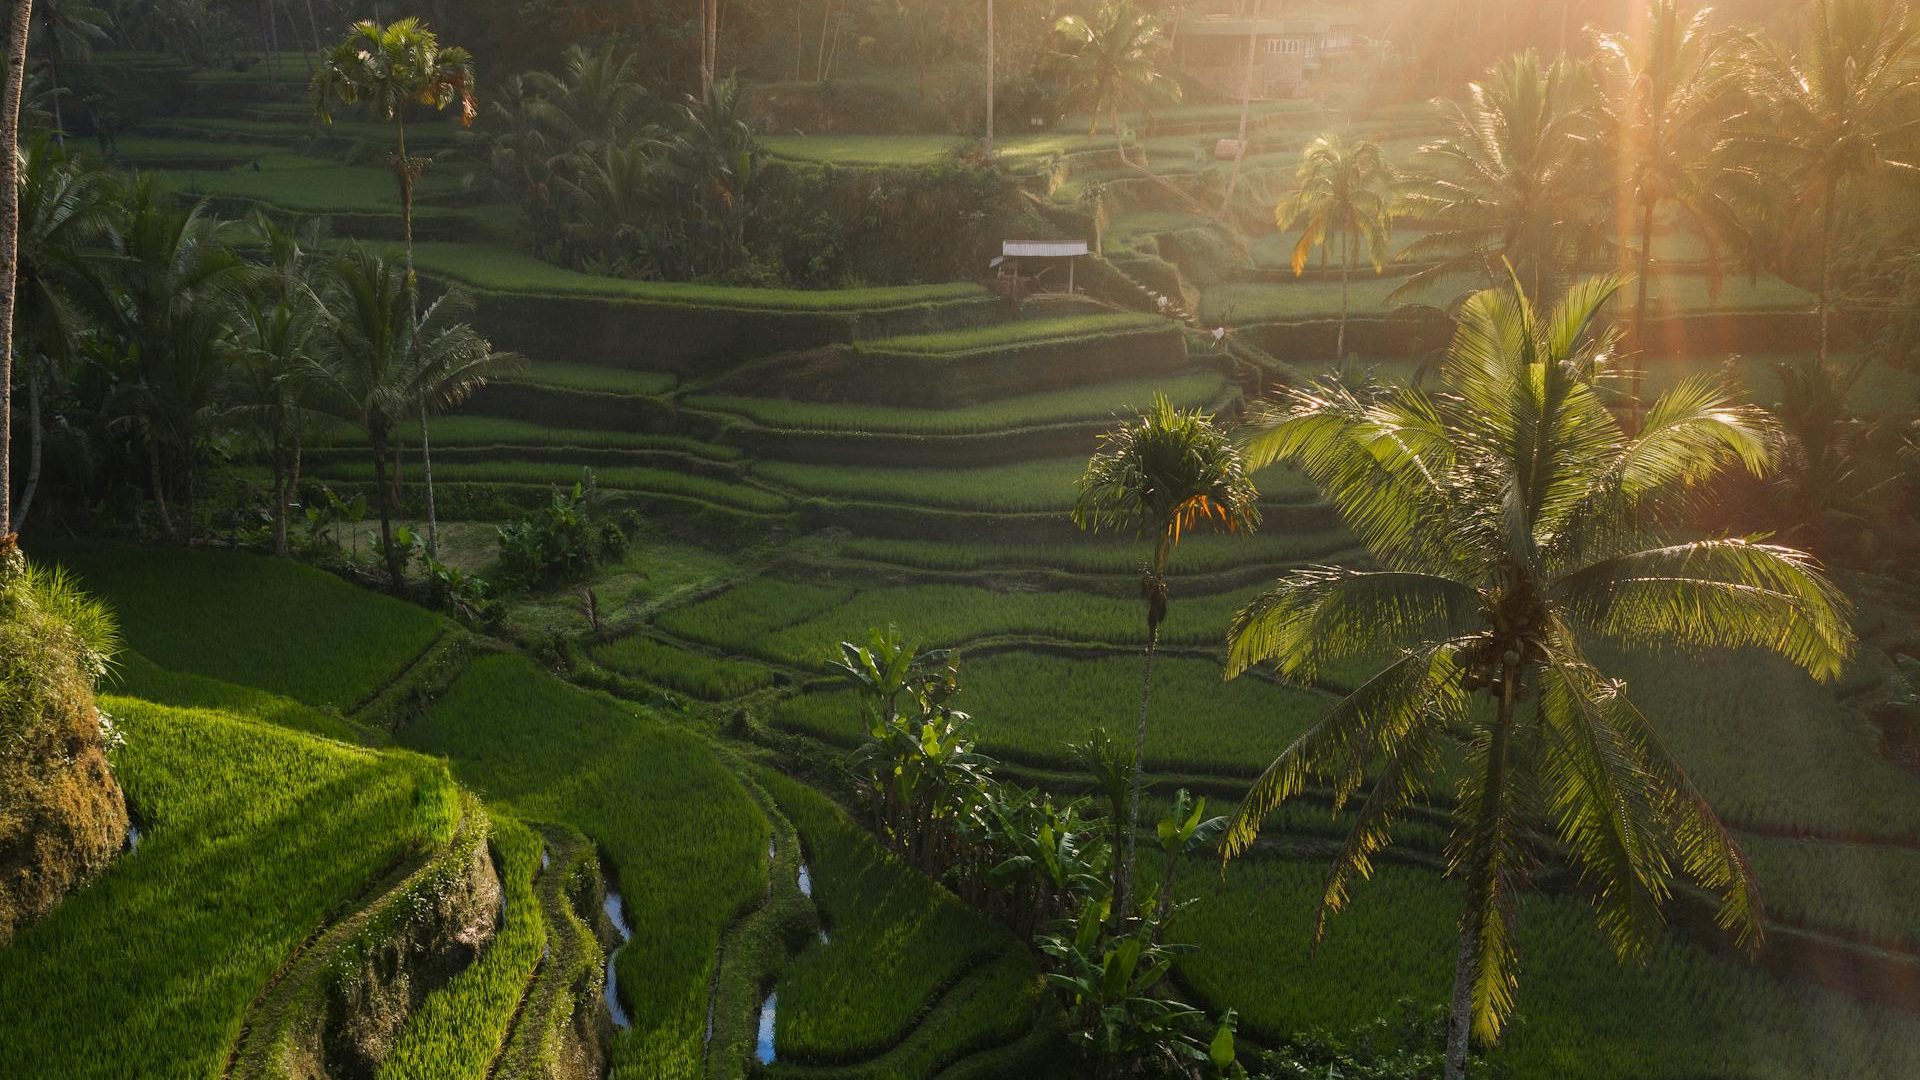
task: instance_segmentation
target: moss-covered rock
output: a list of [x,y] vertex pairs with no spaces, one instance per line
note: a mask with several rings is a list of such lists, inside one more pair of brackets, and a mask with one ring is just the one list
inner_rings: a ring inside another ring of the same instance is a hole
[[0,944],[6,943],[20,927],[48,913],[66,894],[100,874],[125,844],[129,822],[125,800],[107,759],[107,735],[93,693],[112,649],[112,622],[102,608],[81,596],[64,574],[29,567],[11,537],[0,537]]

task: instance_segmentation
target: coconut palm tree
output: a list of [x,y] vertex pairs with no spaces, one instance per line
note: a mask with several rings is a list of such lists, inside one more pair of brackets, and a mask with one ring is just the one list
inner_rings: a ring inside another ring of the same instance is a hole
[[[1601,34],[1596,41],[1600,115],[1607,142],[1621,157],[1625,196],[1638,216],[1633,331],[1635,345],[1644,351],[1654,227],[1659,214],[1671,205],[1689,231],[1706,243],[1709,283],[1717,287],[1720,277],[1722,238],[1742,239],[1746,231],[1742,213],[1732,196],[1745,174],[1731,167],[1723,148],[1726,124],[1745,107],[1727,37],[1711,29],[1709,9],[1688,14],[1675,0],[1652,0],[1644,22],[1634,33]],[[1637,366],[1630,376],[1628,396],[1630,415],[1637,417],[1641,404],[1641,372]]]
[[1742,539],[1675,539],[1701,484],[1738,465],[1756,473],[1769,467],[1776,432],[1764,411],[1735,404],[1711,377],[1688,379],[1654,403],[1639,431],[1629,436],[1595,391],[1619,335],[1593,329],[1596,313],[1624,283],[1612,276],[1578,282],[1555,311],[1539,313],[1517,283],[1468,298],[1435,395],[1401,386],[1364,399],[1329,386],[1299,390],[1257,414],[1245,451],[1250,468],[1286,460],[1304,469],[1364,543],[1378,569],[1319,567],[1292,572],[1236,616],[1229,637],[1229,676],[1270,660],[1285,679],[1304,681],[1342,661],[1395,657],[1286,748],[1254,784],[1229,824],[1225,858],[1248,851],[1266,814],[1317,779],[1330,786],[1337,810],[1367,789],[1350,835],[1325,880],[1316,941],[1405,810],[1441,782],[1442,743],[1463,744],[1447,869],[1465,884],[1447,1054],[1447,1077],[1463,1077],[1470,1036],[1494,1042],[1513,1008],[1517,984],[1516,901],[1538,833],[1551,829],[1591,890],[1599,925],[1622,957],[1642,953],[1677,872],[1720,896],[1719,924],[1750,944],[1761,936],[1760,910],[1747,860],[1625,691],[1589,658],[1589,643],[1769,648],[1823,680],[1837,677],[1855,645],[1846,600],[1803,552]]
[[1208,413],[1175,408],[1164,395],[1157,395],[1150,408],[1133,420],[1101,436],[1101,447],[1080,478],[1073,518],[1077,525],[1089,531],[1120,530],[1153,537],[1152,559],[1142,570],[1143,597],[1146,603],[1147,642],[1133,756],[1124,856],[1117,863],[1112,917],[1117,924],[1129,917],[1153,662],[1168,601],[1167,573],[1174,551],[1183,535],[1212,521],[1231,534],[1258,525],[1257,492],[1232,441]]
[[1417,150],[1409,166],[1401,216],[1430,230],[1401,252],[1403,260],[1435,262],[1389,294],[1395,302],[1444,278],[1476,277],[1480,286],[1500,283],[1510,262],[1531,291],[1540,292],[1603,244],[1598,239],[1606,191],[1589,114],[1590,82],[1581,67],[1563,58],[1547,64],[1530,50],[1498,63],[1484,80],[1469,84],[1467,100],[1437,102],[1447,134]]
[[509,353],[497,353],[467,320],[474,306],[470,298],[457,288],[442,295],[421,316],[412,336],[414,382],[413,395],[417,401],[421,432],[422,468],[427,507],[427,554],[437,558],[437,517],[431,463],[430,414],[455,407],[503,371],[518,365],[519,357]]
[[409,107],[420,106],[441,111],[457,105],[461,126],[470,126],[478,113],[473,57],[462,47],[440,45],[436,35],[417,18],[405,18],[384,26],[369,19],[352,25],[347,38],[326,53],[314,75],[310,94],[315,114],[323,123],[331,124],[333,107],[365,105],[382,120],[395,125],[396,149],[390,160],[400,191],[407,272],[413,268],[413,191],[430,159],[409,157],[406,140],[406,118]]
[[9,529],[19,533],[34,499],[41,471],[45,433],[45,399],[65,381],[78,352],[80,335],[91,320],[82,299],[98,286],[97,263],[91,247],[111,229],[113,181],[108,173],[82,161],[66,159],[43,135],[20,153],[19,226],[15,345],[26,368],[30,433],[28,468]]
[[391,496],[386,473],[388,453],[396,427],[418,409],[421,379],[413,342],[415,324],[408,276],[403,268],[358,246],[334,261],[317,346],[317,359],[308,374],[320,388],[323,407],[358,427],[368,439],[374,470],[374,497],[379,516],[382,551],[393,587],[403,585],[403,563],[393,542]]
[[1063,53],[1074,96],[1085,102],[1092,116],[1087,138],[1095,136],[1103,112],[1110,117],[1116,142],[1124,155],[1124,135],[1119,113],[1123,107],[1151,108],[1155,103],[1179,99],[1179,86],[1159,69],[1163,46],[1159,14],[1136,7],[1132,0],[1107,0],[1089,17],[1072,14],[1061,17],[1054,28],[1068,46]]
[[51,92],[55,138],[65,147],[65,131],[61,101],[65,94],[59,69],[62,62],[71,58],[85,59],[89,56],[95,43],[105,40],[113,21],[109,12],[86,0],[37,0],[33,12],[34,24],[44,35]]
[[1749,39],[1744,67],[1757,105],[1751,114],[1765,125],[1733,136],[1763,170],[1784,187],[1792,214],[1791,231],[1804,234],[1810,218],[1817,218],[1819,277],[1818,304],[1820,328],[1818,363],[1829,360],[1833,232],[1839,199],[1854,185],[1896,173],[1911,175],[1918,169],[1910,138],[1920,97],[1920,27],[1906,3],[1882,3],[1877,0],[1814,0],[1808,11],[1803,41],[1793,50],[1768,37]]
[[1336,245],[1341,249],[1341,302],[1335,361],[1343,361],[1348,312],[1348,285],[1350,273],[1363,253],[1378,275],[1388,255],[1392,208],[1391,173],[1376,142],[1364,139],[1349,143],[1337,134],[1323,134],[1306,147],[1296,173],[1297,189],[1275,209],[1275,222],[1282,231],[1301,230],[1293,250],[1291,265],[1296,276],[1302,274],[1313,250],[1320,247],[1324,261],[1328,247]]
[[318,297],[308,290],[278,297],[270,290],[256,289],[239,302],[234,315],[238,367],[244,403],[241,407],[266,450],[271,473],[271,506],[274,554],[284,557],[288,552],[288,510],[297,483],[298,459],[314,396],[311,352],[318,338],[322,309]]

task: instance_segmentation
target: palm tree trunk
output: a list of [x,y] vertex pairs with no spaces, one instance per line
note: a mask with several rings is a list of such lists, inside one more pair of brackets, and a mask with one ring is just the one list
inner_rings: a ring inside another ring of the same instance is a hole
[[273,473],[273,553],[278,557],[285,557],[287,553],[287,517],[289,500],[288,475],[288,451],[280,422],[276,420],[272,433],[273,449],[271,455],[271,462]]
[[386,429],[384,423],[376,423],[370,435],[375,469],[375,494],[380,523],[382,549],[392,585],[397,590],[403,586],[403,571],[392,541],[391,518],[385,472]]
[[426,499],[427,525],[427,551],[430,556],[437,558],[437,520],[430,452],[429,417],[423,398],[421,409],[422,468]]
[[994,109],[995,45],[994,38],[994,0],[986,0],[986,107],[984,148],[987,155],[992,155],[995,120]]
[[1830,181],[1824,187],[1820,249],[1820,285],[1818,302],[1819,324],[1818,362],[1823,370],[1829,361],[1829,334],[1831,267],[1831,242],[1836,193],[1834,184]]
[[316,52],[322,47],[320,34],[313,4],[313,0],[305,0],[305,6],[309,24],[309,30],[313,47]]
[[1647,350],[1646,329],[1649,300],[1649,280],[1651,261],[1651,239],[1655,215],[1655,203],[1649,199],[1642,208],[1635,309],[1633,323],[1634,345],[1639,354],[1630,377],[1628,410],[1630,430],[1637,432],[1642,408],[1642,379]]
[[1124,855],[1123,870],[1116,883],[1114,907],[1110,917],[1115,926],[1121,925],[1130,912],[1133,879],[1136,867],[1136,842],[1140,815],[1139,808],[1143,782],[1144,745],[1147,729],[1153,665],[1157,650],[1158,621],[1151,621],[1145,655],[1142,687],[1134,747],[1133,765],[1130,778],[1128,820],[1123,837]]
[[20,214],[18,183],[19,116],[24,83],[32,14],[32,0],[16,0],[8,30],[7,70],[0,105],[0,522],[12,522],[11,479],[11,430],[13,321],[16,297]]
[[149,480],[164,533],[169,540],[178,540],[178,534],[166,501],[160,458],[160,448],[158,440],[149,435],[148,442]]
[[8,530],[16,534],[21,531],[35,497],[42,467],[44,432],[42,413],[42,388],[38,369],[30,367],[27,376],[29,399],[29,416],[31,432],[29,471]]
[[1349,308],[1349,278],[1354,256],[1354,239],[1348,236],[1346,253],[1342,266],[1340,311],[1337,335],[1335,365],[1343,364],[1346,358],[1345,341]]
[[[1492,890],[1489,880],[1497,835],[1478,839],[1478,849],[1472,854],[1466,901],[1460,926],[1461,937],[1450,1009],[1444,1076],[1446,1080],[1464,1080],[1470,1051],[1474,992],[1478,963],[1480,925],[1486,914],[1482,904]],[[1504,674],[1488,755],[1487,776],[1480,809],[1481,815],[1503,816],[1506,791],[1506,753],[1520,674],[1516,668],[1507,667]]]
[[1238,150],[1222,202],[1221,213],[1225,216],[1231,205],[1231,201],[1238,184],[1247,151],[1248,132],[1255,63],[1257,55],[1257,36],[1250,30],[1248,38],[1248,48],[1238,128]]
[[53,134],[59,147],[64,151],[66,146],[61,87],[58,60],[59,49],[56,41],[49,40],[48,67],[54,126]]

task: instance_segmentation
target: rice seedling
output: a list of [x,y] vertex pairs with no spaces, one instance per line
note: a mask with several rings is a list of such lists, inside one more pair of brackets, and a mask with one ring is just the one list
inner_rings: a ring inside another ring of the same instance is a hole
[[[1046,568],[1088,574],[1136,574],[1151,552],[1145,543],[1094,537],[1075,542],[1016,545],[959,543],[944,541],[853,537],[840,546],[839,553],[848,558],[940,572]],[[1355,548],[1356,542],[1343,526],[1330,529],[1303,531],[1269,531],[1233,536],[1206,534],[1183,540],[1171,576],[1212,573],[1258,565],[1278,565],[1331,559]]]
[[357,588],[329,574],[293,562],[254,555],[133,546],[99,541],[49,545],[35,554],[70,567],[88,590],[107,599],[117,612],[127,644],[158,666],[258,688],[324,709],[346,712],[397,674],[438,636],[444,625],[437,617],[404,602]]
[[638,370],[620,366],[540,360],[501,381],[547,387],[603,393],[639,396],[658,396],[670,392],[677,383],[677,377],[669,372]]
[[763,770],[756,774],[797,828],[810,866],[814,900],[828,929],[829,941],[810,945],[790,963],[777,988],[780,995],[775,1034],[776,1054],[797,1061],[845,1062],[868,1057],[903,1039],[930,998],[953,981],[972,957],[1013,945],[1011,936],[873,842],[870,836],[824,796],[779,774]]
[[1010,465],[952,469],[927,469],[859,467],[773,462],[756,464],[756,473],[767,480],[813,496],[881,502],[896,502],[1003,513],[1062,511],[1072,508],[1076,480],[1086,464],[1083,458],[1037,459]]
[[117,772],[143,831],[142,843],[93,885],[69,898],[53,916],[23,932],[0,957],[0,1076],[106,1078],[220,1075],[251,997],[329,912],[353,900],[368,880],[408,852],[447,843],[458,817],[458,792],[442,765],[411,755],[378,754],[208,710],[173,709],[127,698],[106,698],[101,705],[119,721],[128,743],[117,755]]
[[528,827],[505,815],[492,815],[492,840],[500,870],[505,918],[494,939],[472,964],[441,989],[428,996],[409,1017],[401,1036],[380,1066],[378,1080],[461,1080],[486,1080],[497,1055],[506,1040],[519,1002],[540,961],[547,939],[546,921],[535,895],[534,878],[540,871],[543,840]]
[[924,436],[977,434],[1081,420],[1100,420],[1147,405],[1156,391],[1183,407],[1203,407],[1219,399],[1227,388],[1227,379],[1217,372],[1195,371],[1165,378],[1133,379],[1029,395],[950,409],[903,408],[876,405],[824,403],[719,395],[692,395],[686,401],[690,406],[742,415],[764,426],[789,430],[899,433]]
[[1174,325],[1161,316],[1142,313],[1095,313],[992,323],[980,326],[877,339],[856,346],[860,351],[894,355],[931,356],[952,356],[1013,349],[1092,337],[1172,331]]
[[[1128,724],[1138,704],[1139,658],[1124,655],[1086,660],[1015,651],[959,661],[963,692],[957,706],[973,716],[982,751],[996,758],[1046,766],[1070,765],[1068,744],[1083,740],[1094,723],[1118,730]],[[1165,659],[1155,666],[1154,724],[1148,730],[1147,755],[1155,770],[1256,775],[1296,736],[1325,712],[1333,698],[1314,691],[1279,687],[1252,677],[1224,683],[1219,664],[1209,660]],[[865,729],[858,699],[848,692],[806,694],[783,702],[774,713],[775,722],[844,745],[856,745]]]
[[347,742],[365,742],[371,733],[333,711],[319,709],[270,692],[191,673],[160,668],[140,654],[127,649],[117,656],[109,687],[119,695],[179,708],[205,709]]
[[[596,484],[603,490],[678,496],[727,507],[761,513],[777,513],[787,509],[787,499],[767,490],[667,469],[642,466],[609,466],[592,469]],[[582,467],[562,462],[553,463],[511,460],[478,462],[456,461],[435,464],[435,482],[568,487],[582,478]],[[312,474],[332,480],[371,483],[374,471],[370,461],[350,460],[329,463],[311,470]]]
[[597,843],[614,870],[634,937],[617,959],[618,985],[633,1027],[618,1034],[613,1047],[614,1077],[691,1077],[698,1069],[708,989],[721,933],[736,915],[758,902],[766,887],[765,857],[771,828],[744,788],[696,735],[664,724],[631,706],[568,686],[517,654],[481,658],[418,720],[401,730],[401,740],[427,753],[447,756],[459,778],[520,817],[569,823]]
[[[1646,965],[1620,964],[1594,926],[1584,899],[1527,897],[1521,913],[1522,978],[1519,1021],[1492,1059],[1516,1076],[1601,1080],[1628,1076],[1661,1080],[1716,1076],[1792,1080],[1814,1075],[1885,1078],[1908,1077],[1920,1018],[1798,983],[1784,982],[1736,957],[1710,955],[1674,932],[1660,936]],[[1370,1021],[1400,997],[1439,1004],[1450,986],[1458,904],[1456,887],[1420,870],[1382,864],[1352,908],[1331,921],[1326,942],[1310,956],[1310,930],[1325,871],[1318,862],[1258,859],[1233,865],[1220,880],[1216,861],[1200,860],[1185,879],[1202,890],[1201,900],[1173,931],[1200,949],[1179,963],[1180,978],[1214,1006],[1239,1008],[1244,1032],[1270,1040],[1317,1028],[1343,1032]]]
[[[431,429],[433,448],[461,447],[542,448],[563,447],[652,450],[686,454],[707,459],[738,459],[739,451],[682,436],[666,435],[611,429],[580,429],[558,428],[521,420],[474,414],[457,414],[434,419]],[[396,425],[395,437],[417,446],[420,431],[417,421]],[[347,439],[347,445],[363,445],[362,438]],[[436,464],[436,479],[445,464]]]
[[675,648],[643,635],[633,634],[592,646],[589,652],[594,661],[616,672],[637,676],[706,700],[721,701],[739,697],[770,684],[773,673],[763,665],[714,657],[680,648]]
[[756,640],[775,630],[798,623],[832,609],[852,597],[852,589],[797,583],[769,577],[754,577],[725,592],[695,604],[666,611],[656,621],[662,629],[689,639],[729,647],[739,642]]
[[1790,924],[1840,933],[1894,948],[1920,952],[1920,907],[1913,899],[1920,896],[1920,851],[1913,848],[1746,834],[1739,841],[1752,862],[1769,918]]

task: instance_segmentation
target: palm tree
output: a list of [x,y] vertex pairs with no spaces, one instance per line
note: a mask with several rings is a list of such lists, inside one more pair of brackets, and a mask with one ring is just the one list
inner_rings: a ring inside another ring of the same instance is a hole
[[1467,102],[1438,102],[1448,134],[1418,149],[1411,163],[1402,214],[1431,230],[1405,248],[1400,257],[1411,261],[1438,260],[1389,294],[1392,302],[1444,278],[1471,274],[1484,285],[1498,284],[1510,262],[1530,289],[1539,293],[1599,245],[1596,238],[1605,186],[1588,115],[1589,82],[1581,68],[1564,58],[1547,64],[1530,50],[1497,64],[1483,81],[1469,84]]
[[0,525],[17,534],[22,527],[37,492],[43,457],[45,398],[64,381],[78,353],[79,337],[90,320],[79,298],[98,286],[92,247],[112,226],[111,175],[82,161],[65,159],[43,136],[21,150],[20,159],[20,218],[17,267],[16,344],[26,368],[30,433],[29,465],[11,522]]
[[[1635,345],[1644,352],[1654,226],[1659,213],[1671,203],[1691,232],[1706,243],[1710,284],[1719,284],[1720,239],[1744,234],[1742,215],[1729,196],[1740,175],[1727,165],[1722,149],[1725,126],[1744,106],[1724,36],[1711,31],[1708,9],[1687,16],[1676,0],[1652,0],[1644,23],[1634,34],[1606,33],[1597,39],[1600,96],[1599,111],[1609,145],[1617,147],[1623,163],[1624,191],[1639,216],[1635,307],[1632,324]],[[1630,376],[1629,415],[1638,418],[1643,374],[1637,366]]]
[[457,104],[462,127],[471,125],[477,113],[474,59],[466,50],[456,46],[441,47],[435,34],[416,18],[405,18],[384,26],[370,20],[355,23],[347,38],[324,55],[311,83],[311,98],[316,117],[330,125],[335,104],[351,107],[364,103],[381,119],[394,125],[397,149],[390,160],[400,191],[407,272],[413,273],[413,190],[430,159],[409,157],[406,141],[406,112],[415,105],[442,111]]
[[437,559],[437,519],[431,461],[429,414],[457,406],[497,374],[519,362],[513,354],[492,352],[491,344],[466,321],[473,308],[472,300],[458,289],[445,293],[422,314],[412,336],[414,382],[412,393],[419,406],[423,477],[427,506],[427,552]]
[[402,268],[358,246],[335,261],[318,343],[318,358],[309,375],[321,389],[326,407],[364,432],[373,458],[374,496],[380,520],[382,550],[392,584],[397,589],[403,585],[403,565],[392,538],[390,494],[386,472],[389,444],[397,425],[416,411],[420,382],[413,345],[414,320],[408,275]]
[[19,172],[18,161],[21,103],[24,89],[32,13],[32,0],[15,0],[8,25],[7,60],[4,87],[0,92],[0,528],[12,521],[11,425],[12,403],[12,327],[14,314],[19,233]]
[[226,317],[250,270],[222,239],[226,228],[204,202],[182,210],[146,176],[134,179],[111,237],[112,281],[99,283],[92,304],[109,332],[120,341],[132,371],[116,392],[120,424],[139,429],[146,444],[150,479],[162,525],[169,536],[179,535],[166,501],[168,462],[176,459],[186,476],[188,503],[193,502],[199,455],[212,415],[221,406],[220,385],[230,353],[226,341]]
[[235,313],[236,345],[246,404],[242,407],[266,449],[271,473],[271,505],[274,554],[284,557],[288,552],[288,509],[297,483],[298,459],[314,393],[310,354],[318,336],[322,308],[317,296],[307,289],[278,297],[270,290],[258,289],[241,301]]
[[76,56],[86,59],[95,43],[106,39],[113,20],[108,12],[87,0],[37,0],[34,9],[34,23],[44,32],[51,88],[55,138],[65,147],[65,132],[61,104],[64,93],[60,75],[60,64],[66,58]]
[[1470,1036],[1496,1041],[1512,1009],[1517,984],[1516,901],[1537,831],[1552,828],[1592,891],[1598,923],[1622,957],[1641,953],[1677,871],[1720,896],[1719,924],[1750,944],[1761,936],[1760,911],[1746,859],[1625,690],[1587,658],[1587,641],[1773,649],[1822,680],[1837,677],[1855,645],[1846,600],[1803,552],[1741,539],[1675,540],[1701,484],[1737,465],[1757,473],[1769,467],[1776,433],[1764,411],[1734,404],[1711,377],[1690,378],[1656,401],[1638,432],[1628,436],[1592,384],[1608,371],[1618,334],[1593,330],[1596,313],[1623,284],[1613,276],[1578,282],[1556,310],[1542,316],[1519,287],[1481,292],[1465,301],[1437,395],[1401,386],[1365,399],[1330,386],[1298,390],[1258,414],[1246,447],[1250,467],[1290,460],[1313,479],[1367,547],[1378,570],[1319,567],[1292,572],[1236,616],[1229,637],[1229,676],[1271,660],[1284,678],[1303,681],[1341,661],[1396,656],[1283,751],[1252,787],[1230,822],[1224,857],[1245,853],[1266,814],[1317,778],[1330,786],[1337,811],[1368,787],[1353,827],[1325,882],[1315,940],[1388,839],[1396,819],[1439,780],[1443,743],[1463,744],[1447,869],[1466,883],[1447,1052],[1447,1077],[1463,1077]]
[[1179,86],[1158,68],[1163,48],[1160,17],[1154,12],[1138,9],[1132,0],[1106,0],[1090,18],[1069,14],[1058,19],[1055,29],[1069,44],[1065,54],[1073,95],[1086,102],[1092,117],[1087,138],[1094,138],[1103,111],[1110,117],[1117,145],[1124,156],[1124,137],[1119,112],[1125,105],[1149,109],[1158,101],[1179,99]]
[[1820,365],[1829,360],[1833,231],[1836,209],[1846,188],[1894,172],[1912,174],[1916,169],[1910,148],[1916,98],[1920,96],[1920,68],[1915,64],[1920,28],[1906,3],[1889,4],[1868,0],[1813,0],[1804,39],[1799,49],[1790,51],[1768,37],[1748,41],[1746,70],[1765,128],[1740,132],[1734,137],[1786,188],[1794,218],[1794,232],[1804,232],[1807,216],[1818,215]]
[[1147,642],[1133,756],[1124,857],[1117,862],[1113,916],[1116,925],[1129,917],[1153,662],[1168,600],[1167,575],[1172,554],[1183,535],[1208,522],[1216,522],[1230,534],[1256,526],[1260,518],[1256,492],[1237,448],[1208,413],[1175,408],[1163,395],[1157,395],[1151,407],[1134,420],[1101,436],[1101,450],[1092,458],[1081,478],[1073,519],[1083,530],[1125,530],[1154,538],[1153,558],[1142,570],[1143,596],[1146,602]]
[[744,252],[745,226],[765,152],[753,135],[747,118],[747,92],[735,78],[715,82],[705,98],[689,98],[678,107],[679,128],[665,143],[667,168],[688,191],[705,238],[701,273],[722,274],[732,270]]
[[538,111],[540,121],[577,149],[591,154],[619,141],[632,124],[647,98],[637,55],[619,52],[610,43],[595,51],[576,44],[563,53],[560,74],[537,71],[524,76],[525,88],[543,106]]
[[1320,247],[1324,258],[1330,241],[1341,246],[1341,306],[1335,360],[1343,361],[1348,312],[1348,285],[1350,273],[1363,251],[1378,275],[1388,254],[1392,206],[1391,173],[1376,142],[1364,139],[1349,143],[1336,134],[1323,134],[1306,147],[1296,174],[1297,190],[1276,209],[1275,222],[1283,232],[1298,228],[1301,234],[1293,249],[1291,267],[1296,276],[1302,274],[1313,248]]

